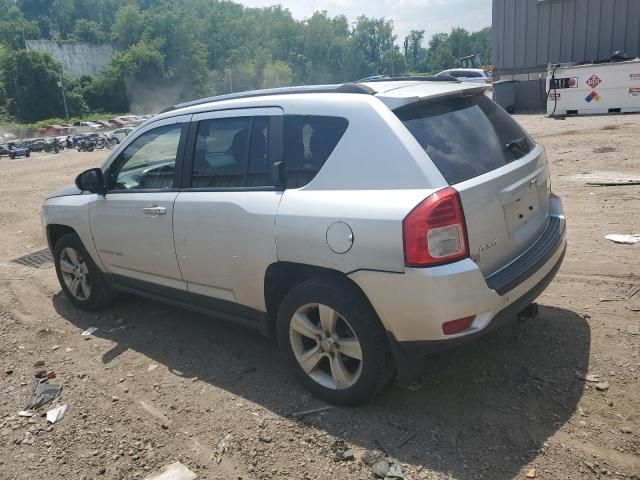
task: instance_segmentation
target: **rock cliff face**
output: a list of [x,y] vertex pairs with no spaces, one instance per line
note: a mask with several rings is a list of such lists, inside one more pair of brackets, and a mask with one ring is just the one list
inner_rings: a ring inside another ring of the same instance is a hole
[[58,43],[48,40],[26,40],[26,48],[51,54],[53,58],[62,63],[65,75],[72,77],[79,77],[83,75],[100,75],[103,68],[110,62],[111,58],[116,51],[110,44],[94,44],[82,42],[64,43]]

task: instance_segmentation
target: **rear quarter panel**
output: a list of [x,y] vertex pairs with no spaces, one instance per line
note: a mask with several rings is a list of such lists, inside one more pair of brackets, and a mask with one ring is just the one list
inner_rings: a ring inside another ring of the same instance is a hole
[[[314,265],[337,270],[346,273],[364,269],[397,272],[404,272],[404,260],[402,222],[407,213],[434,190],[390,190],[376,191],[350,190],[316,191],[300,189],[285,191],[278,213],[276,223],[278,260]],[[353,233],[353,245],[346,253],[340,254],[333,252],[327,242],[327,231],[334,222],[345,222]]]

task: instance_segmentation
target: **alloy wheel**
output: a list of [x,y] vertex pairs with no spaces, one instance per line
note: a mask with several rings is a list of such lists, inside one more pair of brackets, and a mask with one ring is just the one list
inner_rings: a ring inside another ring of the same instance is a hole
[[60,254],[60,268],[65,285],[73,297],[80,301],[87,301],[91,293],[91,285],[89,272],[87,264],[81,253],[72,247],[65,247]]
[[362,372],[363,360],[362,348],[355,332],[347,320],[329,306],[321,304],[308,304],[299,308],[294,314],[290,322],[289,334],[292,350],[299,365],[308,376],[321,385],[332,390],[342,390],[353,386],[358,380]]

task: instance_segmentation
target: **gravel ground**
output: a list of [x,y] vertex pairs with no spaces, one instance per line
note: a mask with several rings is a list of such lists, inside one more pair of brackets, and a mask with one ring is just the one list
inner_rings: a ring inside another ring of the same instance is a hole
[[[389,454],[402,464],[407,479],[499,479],[522,478],[557,479],[640,478],[640,335],[635,333],[640,322],[640,245],[619,245],[602,238],[609,233],[640,234],[640,186],[586,187],[586,181],[632,178],[640,179],[640,116],[628,115],[551,120],[535,114],[516,117],[547,150],[552,169],[553,190],[563,197],[568,221],[569,252],[555,281],[539,299],[540,313],[536,319],[513,323],[469,345],[427,358],[423,376],[410,389],[391,384],[373,400],[360,408],[335,408],[298,419],[292,413],[323,406],[297,384],[272,344],[257,334],[216,320],[133,297],[123,297],[116,306],[94,315],[75,310],[61,293],[53,268],[30,268],[10,262],[15,258],[44,248],[38,211],[47,192],[71,183],[78,172],[102,162],[105,152],[36,154],[29,159],[0,159],[0,479],[141,479],[165,465],[181,460],[202,479],[370,479],[372,464]],[[63,390],[55,404],[69,404],[69,411],[61,422],[51,425],[40,415],[25,419],[16,415],[26,404],[34,371],[43,368],[55,371]],[[353,449],[354,459],[336,462],[336,450]],[[79,335],[90,326],[99,328],[92,336]]]

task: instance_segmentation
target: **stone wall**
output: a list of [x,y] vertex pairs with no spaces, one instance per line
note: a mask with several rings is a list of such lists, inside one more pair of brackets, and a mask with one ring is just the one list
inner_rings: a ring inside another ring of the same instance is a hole
[[100,75],[104,67],[110,62],[115,50],[110,44],[93,44],[81,42],[65,43],[59,44],[49,40],[26,40],[26,48],[50,54],[63,65],[64,73],[68,76],[74,78],[84,75]]

